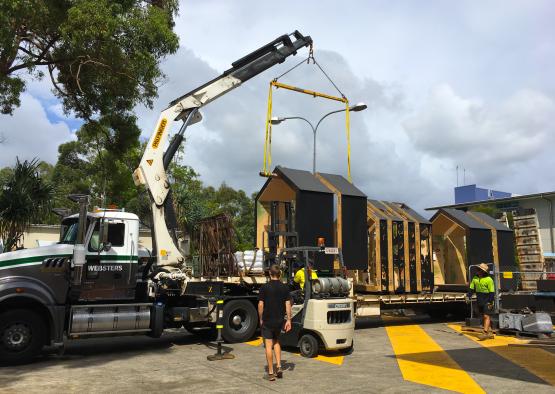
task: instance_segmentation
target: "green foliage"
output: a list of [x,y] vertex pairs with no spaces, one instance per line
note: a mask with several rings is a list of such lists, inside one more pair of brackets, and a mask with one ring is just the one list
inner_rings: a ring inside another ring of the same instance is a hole
[[224,183],[217,189],[211,186],[205,187],[199,179],[199,175],[191,168],[187,166],[183,166],[172,163],[170,170],[173,184],[172,189],[174,201],[177,207],[178,221],[187,234],[194,235],[198,227],[198,222],[204,218],[223,213],[228,214],[232,219],[237,239],[233,241],[235,247],[239,250],[252,249],[254,236],[254,200],[248,197],[243,190],[235,190]]
[[134,185],[131,174],[138,164],[140,159],[141,149],[139,142],[140,131],[136,125],[136,120],[134,116],[125,115],[109,115],[87,123],[76,132],[77,140],[68,142],[59,146],[59,154],[58,161],[53,169],[52,181],[56,188],[56,204],[60,206],[68,206],[67,195],[76,193],[87,194],[91,196],[92,205],[105,206],[113,204],[126,209],[139,207],[139,190]]
[[172,194],[176,208],[176,212],[180,226],[184,229],[186,233],[191,234],[196,230],[199,221],[203,218],[211,214],[204,197],[204,189],[202,183],[198,178],[199,176],[191,167],[179,165],[172,163],[169,170],[170,170],[172,186]]
[[29,225],[50,211],[54,190],[51,184],[41,177],[41,171],[45,168],[37,160],[21,162],[16,158],[16,165],[9,170],[3,169],[0,181],[0,235],[5,251],[9,251],[21,246],[22,235]]
[[471,207],[471,211],[480,212],[484,213],[492,217],[492,218],[496,218],[498,216],[503,212],[494,206],[494,205],[483,204],[481,205]]
[[253,244],[254,236],[254,199],[248,197],[243,190],[236,190],[223,183],[217,190],[212,187],[207,187],[204,192],[204,197],[211,216],[222,213],[226,213],[231,216],[237,238],[235,247],[239,250],[253,249]]
[[152,99],[157,95],[157,84],[163,77],[158,65],[163,57],[176,51],[178,47],[178,38],[173,31],[173,18],[178,12],[178,0],[74,0],[0,0],[0,111],[9,115],[20,103],[19,97],[25,87],[23,71],[35,78],[42,78],[45,73],[49,74],[55,89],[55,94],[61,99],[65,111],[74,111],[80,118],[89,119],[101,114],[121,113],[132,109],[136,104],[142,103],[152,107]]
[[[178,38],[173,31],[173,19],[178,10],[178,0],[0,0],[0,112],[9,115],[20,103],[20,95],[25,89],[25,75],[37,78],[50,77],[56,96],[61,100],[65,112],[71,112],[87,121],[76,134],[77,139],[60,145],[58,162],[53,166],[35,161],[27,164],[45,185],[54,185],[53,206],[72,208],[66,196],[75,193],[90,194],[93,206],[114,204],[136,213],[145,222],[150,221],[150,203],[145,189],[135,187],[131,174],[138,165],[142,151],[139,141],[140,131],[131,112],[136,105],[141,103],[151,108],[157,93],[157,85],[164,77],[159,67],[161,61],[166,55],[175,53],[179,45]],[[238,234],[238,248],[252,247],[254,235],[253,200],[240,190],[235,190],[223,184],[219,188],[205,187],[191,167],[172,164],[169,172],[173,183],[173,193],[180,223],[185,231],[192,234],[201,218],[224,212],[231,215]],[[31,219],[44,222],[56,222],[57,218],[50,214],[39,204]],[[15,169],[0,169],[0,183],[13,180]],[[23,202],[34,196],[26,196]]]

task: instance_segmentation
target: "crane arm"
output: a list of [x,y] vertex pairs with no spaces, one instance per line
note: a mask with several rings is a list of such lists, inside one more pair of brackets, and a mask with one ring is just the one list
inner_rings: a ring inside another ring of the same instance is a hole
[[[166,170],[182,140],[184,132],[186,127],[201,120],[199,109],[239,86],[251,78],[276,65],[285,61],[287,57],[296,54],[299,49],[312,45],[312,39],[308,36],[303,36],[300,32],[296,31],[289,35],[283,35],[251,53],[232,63],[232,67],[224,72],[218,77],[172,101],[168,107],[161,112],[154,131],[149,140],[138,168],[134,171],[133,176],[136,185],[144,185],[149,191],[153,219],[154,245],[159,266],[179,267],[184,265],[184,257],[169,232],[164,213],[170,190],[170,184],[166,174]],[[184,120],[183,126],[166,151],[164,151],[172,124],[177,120]]]

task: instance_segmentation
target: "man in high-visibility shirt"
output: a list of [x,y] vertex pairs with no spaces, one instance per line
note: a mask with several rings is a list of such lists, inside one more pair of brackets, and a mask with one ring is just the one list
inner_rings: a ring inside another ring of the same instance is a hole
[[478,269],[470,284],[470,289],[467,295],[470,299],[474,291],[476,294],[476,298],[479,311],[483,318],[483,327],[484,333],[480,338],[480,340],[493,339],[494,335],[491,329],[491,320],[490,315],[494,313],[494,297],[495,291],[494,282],[489,273],[489,269],[487,264],[483,263],[478,265]]
[[[299,270],[296,273],[293,279],[295,283],[299,284],[301,291],[304,291],[305,281],[305,277],[304,266],[301,266]],[[311,268],[310,262],[307,268],[310,276],[312,280],[317,279],[318,279],[317,273]]]

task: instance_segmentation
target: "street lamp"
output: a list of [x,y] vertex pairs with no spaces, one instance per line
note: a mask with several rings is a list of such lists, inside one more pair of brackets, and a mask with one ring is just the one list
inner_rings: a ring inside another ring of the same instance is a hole
[[[316,171],[316,136],[317,130],[319,126],[324,119],[330,115],[337,113],[346,111],[346,109],[340,109],[328,113],[321,117],[315,126],[308,120],[302,117],[295,116],[293,117],[272,117],[270,121],[271,125],[278,125],[283,122],[287,120],[294,119],[302,120],[306,122],[311,128],[313,132],[313,171],[314,175]],[[350,107],[349,106],[349,111],[357,112],[365,110],[367,107],[367,105],[363,103],[358,103]]]

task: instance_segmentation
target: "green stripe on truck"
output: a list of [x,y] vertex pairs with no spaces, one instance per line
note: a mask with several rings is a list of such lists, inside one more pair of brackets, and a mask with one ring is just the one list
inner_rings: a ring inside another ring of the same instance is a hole
[[[27,264],[35,263],[39,264],[45,259],[50,258],[71,257],[71,254],[63,254],[59,255],[54,255],[32,256],[23,258],[15,259],[4,261],[0,261],[0,268],[2,268]],[[122,255],[101,255],[100,258],[101,262],[104,261],[134,261],[138,260],[138,256]],[[86,255],[87,260],[97,258],[97,255]]]

